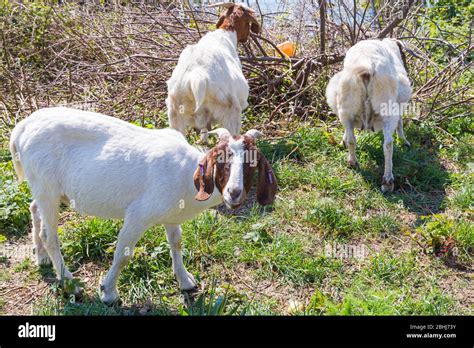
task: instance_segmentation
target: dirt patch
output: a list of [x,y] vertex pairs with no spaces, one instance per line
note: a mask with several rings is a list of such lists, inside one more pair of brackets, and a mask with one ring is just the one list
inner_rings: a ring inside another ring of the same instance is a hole
[[[43,298],[49,294],[55,296],[52,285],[56,283],[53,270],[51,266],[43,266],[39,269],[34,263],[33,246],[30,238],[27,236],[13,242],[6,242],[1,245],[2,249],[0,269],[0,314],[5,315],[32,315],[35,302],[38,298]],[[102,273],[104,270],[94,263],[85,263],[80,266],[80,268],[73,273],[74,277],[80,280],[84,285],[84,291],[89,295],[94,296],[98,288]]]
[[452,270],[454,271],[450,271],[450,276],[439,279],[438,283],[439,287],[451,295],[454,299],[458,300],[459,305],[466,309],[466,310],[471,316],[474,312],[474,288],[472,287],[472,283],[474,276],[473,270],[467,271],[456,271]]
[[309,286],[299,287],[297,288],[287,285],[276,279],[271,280],[267,279],[257,279],[253,273],[253,269],[245,266],[244,264],[237,264],[234,268],[230,269],[222,265],[225,270],[225,280],[229,283],[240,293],[250,294],[249,302],[257,303],[262,299],[266,301],[271,300],[275,301],[275,306],[271,309],[280,313],[291,314],[287,311],[296,304],[301,304],[302,308],[309,304],[310,299],[316,288]]
[[[29,238],[25,237],[14,242],[6,242],[1,245],[2,251],[2,262],[0,266],[0,270],[2,277],[2,281],[0,285],[0,300],[2,304],[0,311],[1,314],[15,315],[32,315],[32,305],[35,299],[41,296],[48,291],[48,283],[31,275],[31,267],[36,267],[33,262],[33,247]],[[18,267],[22,264],[25,264],[24,269]],[[29,258],[30,262],[25,263]]]

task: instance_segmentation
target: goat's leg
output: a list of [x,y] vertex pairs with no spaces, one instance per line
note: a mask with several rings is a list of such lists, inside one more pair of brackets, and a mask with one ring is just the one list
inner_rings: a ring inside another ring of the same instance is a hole
[[385,163],[383,179],[381,188],[382,192],[392,192],[394,188],[394,179],[392,171],[393,163],[392,164],[393,150],[393,134],[397,125],[398,120],[396,120],[394,116],[389,116],[384,119],[383,131],[384,139],[383,147],[384,151],[384,155]]
[[411,145],[409,141],[407,139],[404,132],[402,116],[400,118],[397,125],[397,132],[398,136],[403,142],[406,147],[410,147]]
[[358,163],[355,150],[356,150],[356,138],[354,132],[354,128],[353,121],[348,119],[342,123],[345,129],[343,139],[343,141],[345,145],[348,149],[348,162],[349,166],[354,167],[358,167]]
[[197,144],[202,145],[208,145],[208,137],[209,139],[208,130],[206,129],[201,129],[200,132],[200,137],[198,141],[197,140]]
[[197,144],[206,145],[208,144],[208,125],[210,122],[209,118],[208,113],[204,112],[202,112],[195,115],[195,126],[196,130],[200,131],[200,138],[197,143]]
[[32,217],[32,240],[35,252],[35,258],[36,258],[35,262],[37,266],[45,264],[50,264],[51,261],[46,250],[40,237],[41,227],[41,219],[35,199],[33,201],[30,205],[30,210]]
[[180,289],[184,291],[192,290],[197,288],[197,286],[194,278],[185,268],[183,263],[182,250],[182,246],[181,229],[179,225],[165,225],[167,235],[167,239],[170,245],[173,271],[179,283]]
[[123,268],[133,256],[133,250],[136,244],[146,230],[147,227],[138,222],[142,220],[129,216],[125,216],[124,224],[118,236],[117,246],[115,251],[112,265],[107,274],[101,283],[101,287],[102,293],[101,300],[106,303],[114,303],[119,297],[117,286],[118,276]]
[[[40,213],[40,230],[39,237],[51,260],[58,279],[73,279],[72,275],[65,265],[63,257],[60,250],[57,231],[58,229],[58,221],[59,199],[35,199],[35,203]],[[76,292],[80,291],[76,288]]]

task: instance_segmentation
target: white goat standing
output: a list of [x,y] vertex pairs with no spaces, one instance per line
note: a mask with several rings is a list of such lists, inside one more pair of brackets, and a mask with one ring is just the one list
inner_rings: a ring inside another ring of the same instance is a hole
[[267,160],[256,147],[254,138],[262,134],[254,129],[241,136],[231,136],[225,128],[214,131],[220,135],[220,143],[206,154],[188,144],[183,135],[172,129],[153,130],[141,128],[115,118],[96,113],[64,108],[40,109],[16,125],[11,134],[10,145],[14,166],[20,181],[26,177],[34,199],[30,207],[33,223],[33,240],[36,250],[37,264],[47,263],[51,260],[58,277],[73,278],[64,264],[58,241],[58,211],[60,202],[71,205],[79,213],[106,218],[124,218],[124,224],[119,234],[113,264],[102,283],[103,302],[112,302],[119,297],[116,286],[119,273],[131,257],[135,245],[146,229],[156,224],[164,224],[170,246],[174,272],[182,290],[194,289],[196,285],[194,277],[184,268],[181,251],[181,223],[194,217],[207,208],[218,205],[223,201],[230,207],[236,207],[243,203],[252,184],[252,177],[257,167],[259,171],[257,198],[260,204],[272,204],[276,190],[276,179]]
[[345,57],[343,70],[334,75],[329,82],[326,92],[327,101],[332,110],[337,114],[345,129],[343,141],[349,152],[348,162],[352,166],[358,166],[355,152],[356,140],[354,133],[354,127],[376,131],[383,130],[384,140],[383,146],[385,161],[385,168],[381,188],[383,192],[394,190],[394,179],[392,171],[393,135],[395,129],[405,145],[410,146],[404,134],[402,117],[404,106],[408,101],[412,92],[409,80],[404,65],[404,57],[401,48],[401,42],[393,39],[385,39],[383,40],[366,40],[358,43],[349,49]]
[[207,132],[212,128],[212,124],[219,123],[233,135],[240,134],[241,122],[241,113],[248,105],[247,100],[249,92],[249,86],[243,74],[237,50],[237,43],[247,41],[251,30],[257,34],[261,28],[251,9],[242,4],[226,3],[212,5],[227,7],[227,12],[218,19],[217,30],[210,32],[203,36],[197,44],[186,47],[181,54],[177,65],[167,83],[168,89],[168,97],[166,101],[170,126],[184,134],[186,127],[191,126],[201,133],[200,143],[207,142]]

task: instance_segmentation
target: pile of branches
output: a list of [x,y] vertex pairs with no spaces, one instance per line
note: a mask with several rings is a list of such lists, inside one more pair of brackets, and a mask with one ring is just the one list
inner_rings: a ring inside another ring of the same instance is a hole
[[[94,110],[146,125],[161,127],[166,126],[166,84],[181,52],[187,45],[195,43],[207,32],[214,29],[219,13],[202,5],[197,5],[189,1],[171,1],[92,4],[63,1],[54,5],[25,4],[11,1],[0,5],[0,112],[3,125],[10,128],[20,119],[41,107],[63,105]],[[261,127],[284,128],[288,122],[325,120],[329,114],[324,99],[325,87],[329,78],[340,66],[347,49],[358,41],[369,38],[402,37],[417,56],[408,56],[409,73],[415,85],[414,99],[422,105],[417,111],[417,118],[440,115],[454,103],[465,103],[471,100],[469,86],[459,86],[455,82],[471,65],[470,54],[472,50],[469,33],[463,43],[456,46],[440,38],[430,39],[419,19],[425,17],[426,8],[414,0],[384,2],[383,6],[376,8],[373,1],[367,1],[363,6],[343,0],[297,0],[288,5],[288,1],[283,1],[271,10],[263,9],[257,1],[253,4],[263,29],[261,35],[252,35],[248,43],[240,46],[240,54],[244,72],[250,84],[250,98],[246,116],[257,120]],[[451,62],[443,66],[429,58],[433,40],[451,54]],[[297,45],[296,57],[288,58],[275,46],[289,39]]]

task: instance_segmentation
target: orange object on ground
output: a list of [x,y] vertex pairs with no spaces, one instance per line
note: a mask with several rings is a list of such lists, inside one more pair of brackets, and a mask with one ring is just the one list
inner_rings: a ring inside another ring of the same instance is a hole
[[[296,44],[292,42],[288,41],[282,43],[277,45],[277,48],[288,57],[294,57],[296,52]],[[278,55],[278,51],[277,52],[276,50],[275,55]]]

